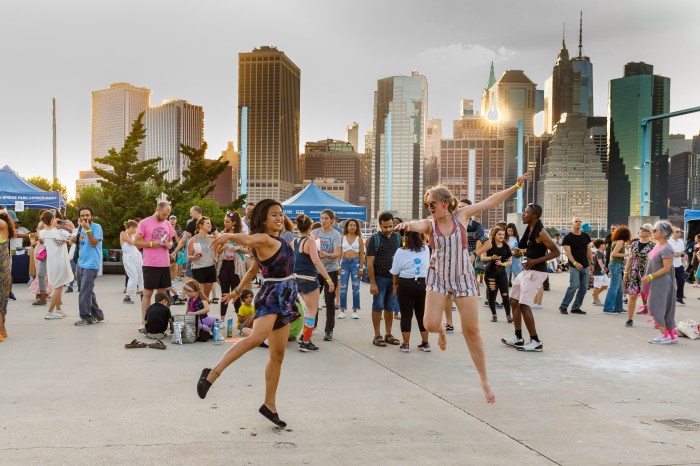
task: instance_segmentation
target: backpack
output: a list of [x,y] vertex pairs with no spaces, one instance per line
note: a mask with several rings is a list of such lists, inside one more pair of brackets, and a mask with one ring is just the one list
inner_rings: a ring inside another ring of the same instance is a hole
[[[383,236],[381,233],[377,232],[372,237],[373,245],[374,243],[375,252],[378,252],[380,247],[381,247],[381,236]],[[391,239],[395,239],[398,241],[399,247],[401,244],[401,235],[397,232],[393,232],[391,238]]]

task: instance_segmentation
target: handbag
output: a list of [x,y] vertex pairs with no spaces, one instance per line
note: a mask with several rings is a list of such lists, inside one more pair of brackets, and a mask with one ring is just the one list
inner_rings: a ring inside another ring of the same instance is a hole
[[47,251],[45,247],[41,247],[43,248],[37,248],[35,252],[35,259],[39,261],[45,261],[47,256]]
[[182,324],[182,343],[193,343],[197,341],[198,333],[198,315],[189,313],[188,314],[174,315],[173,320],[174,322],[178,322]]

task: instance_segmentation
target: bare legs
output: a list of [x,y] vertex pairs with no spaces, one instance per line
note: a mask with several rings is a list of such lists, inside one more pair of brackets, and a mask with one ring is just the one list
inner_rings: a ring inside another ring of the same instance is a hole
[[48,313],[52,313],[56,309],[60,310],[63,286],[55,287],[51,297]]
[[1,313],[0,315],[0,337],[4,337],[3,338],[8,336],[7,331],[5,325],[5,320],[3,315]]
[[[372,311],[372,322],[373,324],[375,337],[380,336],[380,326],[382,315],[382,311]],[[393,311],[385,310],[384,309],[383,314],[385,325],[386,335],[391,335],[393,320]]]
[[448,326],[453,326],[452,311],[452,300],[448,299],[446,302],[444,309],[445,313],[445,320]]
[[446,306],[450,301],[450,296],[445,295],[429,290],[426,293],[426,299],[424,319],[424,326],[427,332],[439,333],[438,344],[441,350],[445,350],[447,345],[445,326],[442,321],[442,315]]
[[480,332],[478,320],[478,303],[476,297],[472,296],[470,297],[459,297],[455,298],[455,302],[460,315],[463,335],[470,353],[471,358],[480,377],[480,381],[486,401],[490,404],[495,402],[495,395],[491,389],[488,380],[484,347]]
[[521,305],[518,300],[511,298],[510,301],[513,318],[514,327],[516,331],[521,331],[522,327],[522,321],[524,320],[527,329],[530,336],[537,335],[534,316],[529,305]]

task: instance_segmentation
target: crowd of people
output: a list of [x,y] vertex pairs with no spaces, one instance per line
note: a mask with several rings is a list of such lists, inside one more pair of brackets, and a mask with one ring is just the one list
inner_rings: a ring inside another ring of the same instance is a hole
[[[446,333],[454,330],[453,309],[459,313],[462,332],[488,404],[496,400],[488,379],[485,353],[478,322],[478,298],[485,287],[484,305],[490,309],[492,322],[498,322],[498,309],[503,309],[507,322],[513,324],[514,335],[500,339],[503,344],[524,352],[541,352],[544,346],[537,331],[533,309],[539,308],[553,262],[569,271],[570,282],[559,307],[561,314],[585,314],[585,295],[593,287],[592,306],[601,306],[604,313],[627,313],[626,327],[632,327],[635,314],[651,315],[660,334],[648,341],[654,344],[676,343],[675,306],[684,303],[683,291],[688,271],[700,287],[699,249],[692,245],[688,256],[681,231],[665,221],[642,225],[636,238],[625,225],[613,225],[608,238],[592,240],[578,217],[572,219],[571,231],[562,238],[551,238],[542,221],[543,207],[530,203],[522,213],[523,235],[514,224],[500,223],[487,232],[473,217],[504,202],[530,178],[526,173],[511,187],[476,204],[455,197],[443,186],[428,188],[423,199],[429,218],[406,222],[386,211],[378,216],[376,232],[364,238],[359,220],[346,219],[341,230],[333,210],[322,210],[319,223],[304,214],[288,220],[279,201],[268,199],[247,206],[245,215],[227,211],[220,231],[198,206],[190,208],[190,220],[182,230],[168,203],[159,201],[152,216],[126,221],[119,238],[126,277],[124,305],[140,303],[139,331],[156,340],[152,347],[165,350],[164,339],[174,330],[171,306],[184,305],[183,313],[194,316],[202,342],[213,335],[218,322],[224,322],[232,304],[239,340],[226,351],[217,365],[203,370],[196,388],[202,399],[228,366],[252,349],[261,346],[269,348],[265,397],[259,412],[278,426],[286,425],[277,414],[276,391],[292,322],[301,319],[298,343],[301,353],[318,352],[311,336],[318,325],[322,294],[325,310],[324,341],[333,341],[336,319],[361,318],[360,281],[367,281],[372,298],[371,313],[374,334],[371,343],[377,347],[398,346],[399,351],[410,352],[413,320],[420,333],[419,351],[431,352],[429,333],[438,333],[437,346],[444,351],[447,345]],[[93,288],[101,269],[103,233],[90,206],[82,206],[75,221],[63,219],[59,211],[45,210],[34,234],[22,229],[13,211],[0,210],[0,339],[7,337],[5,318],[11,291],[11,241],[22,235],[30,239],[35,306],[48,305],[45,320],[63,319],[62,293],[78,285],[80,318],[75,326],[89,326],[105,320]],[[392,332],[395,319],[400,321],[400,340]],[[127,348],[146,346],[135,339]],[[215,293],[217,283],[221,291],[221,302]],[[523,339],[523,323],[530,339]],[[219,304],[218,314],[211,306]]]

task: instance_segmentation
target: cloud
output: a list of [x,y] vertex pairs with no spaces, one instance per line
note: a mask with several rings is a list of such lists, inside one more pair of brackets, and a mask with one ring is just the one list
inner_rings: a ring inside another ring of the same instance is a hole
[[416,65],[427,70],[440,70],[440,74],[452,75],[453,76],[466,74],[477,69],[483,71],[485,64],[487,68],[491,62],[502,62],[515,55],[516,51],[504,47],[500,47],[493,49],[477,44],[457,44],[453,43],[448,45],[435,48],[430,48],[419,53],[416,57]]

